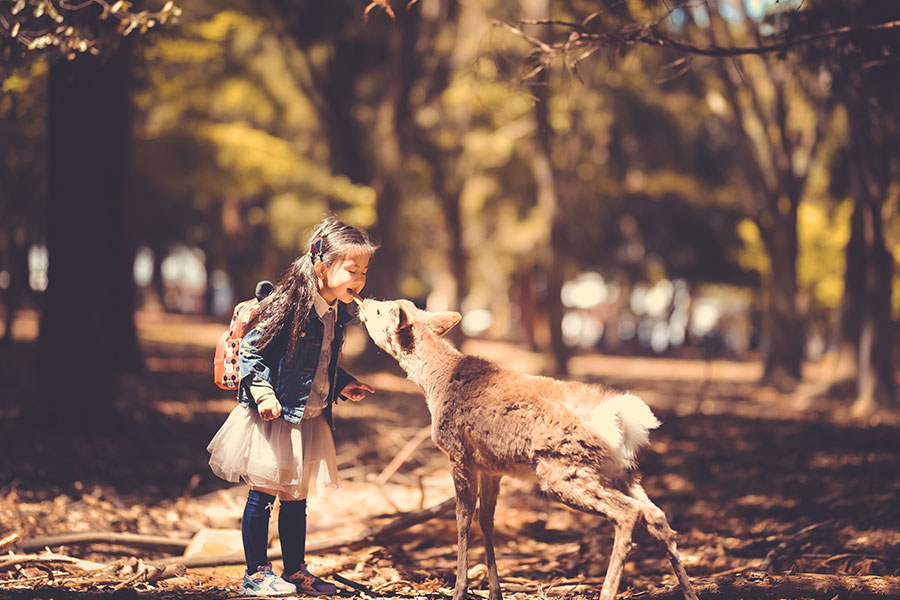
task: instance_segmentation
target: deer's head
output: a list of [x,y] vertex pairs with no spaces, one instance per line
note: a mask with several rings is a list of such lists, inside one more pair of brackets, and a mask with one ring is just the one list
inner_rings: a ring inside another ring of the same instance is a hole
[[414,353],[418,341],[429,335],[442,336],[460,321],[461,315],[456,312],[430,312],[418,309],[412,302],[403,299],[388,301],[364,300],[360,306],[359,315],[373,341],[397,360],[405,354]]

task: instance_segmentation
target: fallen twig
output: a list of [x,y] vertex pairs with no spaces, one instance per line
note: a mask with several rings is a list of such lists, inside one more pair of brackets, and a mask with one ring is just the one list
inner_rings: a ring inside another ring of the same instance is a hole
[[147,567],[144,563],[142,559],[139,559],[135,574],[129,578],[121,582],[114,587],[115,590],[119,590],[145,577],[147,571]]
[[[375,543],[379,539],[393,534],[423,522],[450,512],[455,505],[455,497],[451,497],[437,505],[423,510],[411,512],[399,515],[393,520],[385,525],[369,529],[360,533],[337,537],[307,544],[306,551],[311,552]],[[164,558],[147,563],[154,566],[182,564],[190,568],[226,565],[243,563],[245,558],[242,550],[234,552],[216,555]],[[270,549],[268,555],[271,560],[281,558],[281,551],[277,549]]]
[[431,423],[421,429],[414,437],[410,439],[398,453],[375,479],[375,483],[379,485],[385,484],[390,478],[406,461],[421,444],[430,436],[431,428]]
[[331,577],[340,583],[370,596],[374,596],[374,590],[369,588],[366,586],[353,581],[342,576],[338,574],[335,574]]
[[784,554],[791,546],[799,543],[808,537],[815,531],[832,522],[828,520],[808,526],[782,540],[779,544],[770,550],[760,564],[758,570],[764,572],[770,572],[777,558]]
[[0,551],[8,546],[9,546],[14,544],[20,540],[19,534],[14,532],[0,539]]
[[99,543],[119,544],[138,547],[146,547],[166,551],[174,551],[183,552],[188,544],[188,540],[181,540],[164,537],[126,533],[104,532],[85,532],[83,533],[70,533],[51,536],[43,536],[19,541],[16,545],[22,550],[27,551],[63,545],[77,545]]
[[[759,572],[713,578],[693,579],[692,584],[697,595],[705,600],[717,598],[741,598],[745,600],[766,600],[804,598],[833,598],[838,595],[842,600],[881,600],[900,597],[900,577],[860,576],[844,576],[807,573],[777,576]],[[683,596],[679,586],[671,586],[660,590],[624,594],[620,597],[628,600],[681,600]]]
[[17,555],[13,554],[5,556],[0,562],[0,570],[23,565],[42,564],[66,564],[85,571],[102,570],[105,565],[68,556],[52,553],[45,553],[41,554]]

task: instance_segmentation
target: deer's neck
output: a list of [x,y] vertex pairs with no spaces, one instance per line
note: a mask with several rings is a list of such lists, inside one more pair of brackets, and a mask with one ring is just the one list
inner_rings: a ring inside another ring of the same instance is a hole
[[416,340],[416,346],[412,353],[407,354],[399,361],[401,366],[407,374],[409,379],[421,387],[424,391],[430,412],[434,414],[437,408],[437,404],[442,396],[441,391],[448,381],[454,369],[462,354],[444,339],[434,334],[430,334]]

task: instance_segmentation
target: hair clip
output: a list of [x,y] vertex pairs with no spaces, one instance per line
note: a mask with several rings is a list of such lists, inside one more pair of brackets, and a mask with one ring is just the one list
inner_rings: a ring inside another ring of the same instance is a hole
[[314,239],[312,243],[312,253],[315,255],[323,255],[323,238],[320,236]]

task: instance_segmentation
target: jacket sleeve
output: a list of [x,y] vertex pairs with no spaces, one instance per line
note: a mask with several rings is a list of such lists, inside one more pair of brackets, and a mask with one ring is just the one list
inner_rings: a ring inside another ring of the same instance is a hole
[[263,355],[256,349],[255,345],[261,336],[261,332],[258,327],[255,327],[241,339],[239,358],[239,368],[240,378],[242,381],[249,376],[254,375],[258,378],[266,382],[274,389],[274,383],[272,380],[272,372]]
[[250,388],[250,394],[252,398],[257,405],[269,398],[273,398],[277,401],[274,390],[271,384],[257,376],[253,375],[251,381]]
[[356,381],[354,377],[348,373],[341,367],[337,367],[335,398],[342,397],[346,399],[342,394],[343,389],[351,382]]

